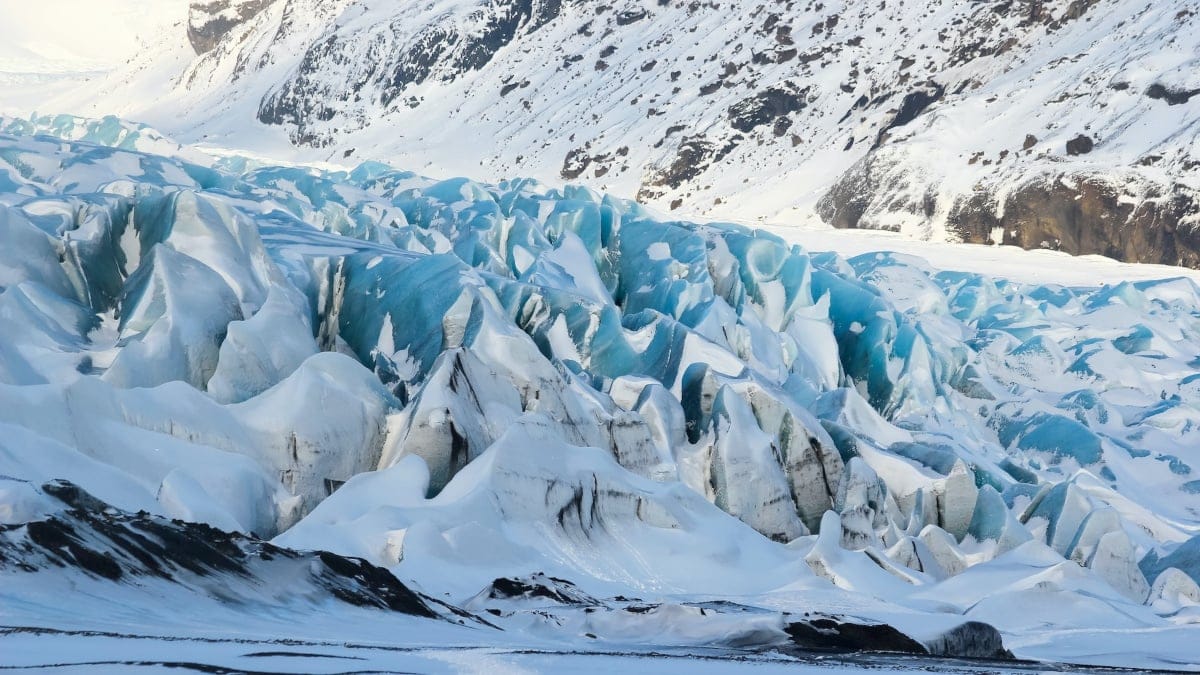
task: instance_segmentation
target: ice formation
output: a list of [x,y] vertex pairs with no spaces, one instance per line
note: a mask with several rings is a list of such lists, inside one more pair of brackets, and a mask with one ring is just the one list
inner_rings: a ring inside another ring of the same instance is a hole
[[[636,204],[575,186],[555,190],[524,179],[486,185],[461,178],[437,181],[372,162],[348,172],[264,165],[242,157],[205,158],[132,124],[65,119],[0,123],[0,522],[11,529],[59,509],[40,486],[65,479],[113,507],[271,539],[280,546],[360,557],[435,596],[467,605],[493,580],[548,573],[598,597],[736,597],[789,611],[849,602],[864,619],[928,625],[924,647],[950,640],[948,618],[992,622],[1020,656],[1076,658],[1037,641],[1045,627],[1176,629],[1196,620],[1200,483],[1192,468],[1200,462],[1200,288],[1185,278],[1094,287],[1029,286],[977,274],[938,271],[906,255],[819,255],[741,225],[668,221]],[[1075,619],[1055,615],[1055,598],[1078,607]],[[1046,612],[1033,617],[1011,609],[1026,601]]]

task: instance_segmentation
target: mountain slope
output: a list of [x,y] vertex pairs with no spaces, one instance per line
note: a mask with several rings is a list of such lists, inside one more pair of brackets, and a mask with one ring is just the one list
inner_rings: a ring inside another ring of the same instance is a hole
[[933,0],[872,3],[779,1],[586,3],[569,0],[459,0],[426,4],[299,0],[193,3],[186,26],[178,25],[144,61],[191,62],[171,80],[126,70],[104,87],[117,95],[59,106],[140,117],[188,140],[247,146],[279,143],[285,135],[307,159],[395,159],[433,174],[472,174],[491,181],[522,174],[550,181],[576,181],[696,215],[899,230],[923,238],[1005,243],[1196,267],[1198,249],[1197,56],[1200,17],[1186,0],[1152,3],[1121,0],[972,3]]

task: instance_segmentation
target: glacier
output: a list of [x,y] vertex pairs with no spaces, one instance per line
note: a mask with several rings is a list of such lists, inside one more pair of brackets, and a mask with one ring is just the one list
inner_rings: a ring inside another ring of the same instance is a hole
[[[274,164],[234,153],[207,154],[124,120],[38,116],[0,122],[0,623],[37,630],[0,635],[32,651],[54,631],[208,635],[235,621],[260,635],[351,636],[441,644],[600,652],[682,649],[757,655],[765,668],[819,649],[881,649],[944,657],[1019,658],[1098,665],[1200,669],[1192,641],[1200,611],[1200,286],[1188,276],[1093,285],[1028,284],[998,275],[946,270],[897,251],[841,257],[733,223],[680,221],[584,186],[549,187],[532,180],[435,180],[370,161],[351,170]],[[134,530],[221,556],[173,559],[121,533]],[[163,607],[181,596],[202,608],[185,619]],[[59,607],[63,591],[90,599],[71,613]],[[302,629],[287,627],[315,614],[334,614]]]

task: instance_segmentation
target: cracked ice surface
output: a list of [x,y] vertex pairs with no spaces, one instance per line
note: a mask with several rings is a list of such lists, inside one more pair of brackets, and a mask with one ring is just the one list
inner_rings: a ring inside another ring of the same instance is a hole
[[[67,478],[113,506],[273,538],[280,545],[363,557],[429,593],[463,604],[496,577],[554,574],[595,595],[669,599],[733,598],[782,611],[837,610],[933,634],[966,618],[994,623],[1018,656],[1136,665],[1195,665],[1185,638],[1198,618],[1200,505],[1200,288],[1189,278],[1125,281],[1098,286],[1027,284],[977,273],[941,270],[906,254],[818,254],[738,224],[670,222],[636,204],[578,187],[551,188],[521,179],[488,186],[462,178],[436,181],[373,163],[342,173],[204,156],[127,122],[47,119],[0,123],[0,522],[18,526],[57,509],[36,486]],[[626,641],[646,638],[612,625],[595,629]],[[530,634],[554,633],[548,622],[534,622]]]

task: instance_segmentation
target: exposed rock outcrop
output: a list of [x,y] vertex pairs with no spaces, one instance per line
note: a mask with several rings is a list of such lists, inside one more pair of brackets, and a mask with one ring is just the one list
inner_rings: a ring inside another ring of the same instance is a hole
[[216,48],[232,30],[253,18],[268,7],[274,0],[213,0],[209,2],[193,3],[189,8],[187,31],[188,38],[197,55],[203,55]]
[[948,218],[949,226],[965,241],[1059,250],[1074,254],[1099,254],[1126,261],[1200,267],[1200,229],[1194,225],[1199,204],[1194,191],[1178,184],[1166,189],[1153,185],[1141,200],[1130,200],[1108,176],[1076,176],[1066,176],[1035,179],[1010,192],[1000,205],[988,194],[973,195],[955,204]]
[[[47,569],[74,570],[85,575],[118,583],[144,584],[147,579],[159,579],[228,601],[244,596],[247,601],[264,602],[268,598],[285,603],[289,598],[322,596],[351,605],[377,608],[428,618],[442,616],[432,608],[440,604],[410,590],[385,569],[361,560],[324,552],[296,552],[249,536],[221,531],[208,525],[166,519],[144,513],[132,514],[114,508],[67,481],[43,484],[40,491],[62,503],[64,510],[27,523],[0,526],[0,567],[32,573]],[[220,593],[213,593],[203,579],[224,578]],[[275,579],[288,578],[288,583],[275,587]]]

